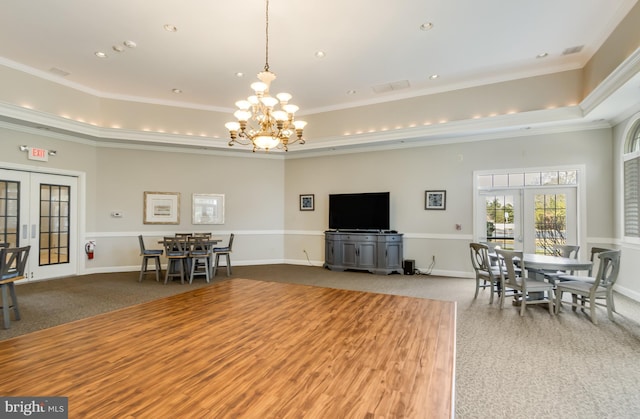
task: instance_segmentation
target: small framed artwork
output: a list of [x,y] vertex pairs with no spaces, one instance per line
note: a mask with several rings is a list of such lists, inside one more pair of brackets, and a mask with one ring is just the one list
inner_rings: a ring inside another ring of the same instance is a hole
[[300,207],[300,211],[312,211],[315,209],[314,206],[314,194],[302,194],[304,195],[300,195],[300,201],[299,203]]
[[446,190],[435,190],[433,191],[425,191],[425,210],[446,210]]
[[180,224],[180,193],[174,192],[144,192],[143,224]]
[[224,194],[199,194],[193,193],[192,210],[192,224],[224,224]]

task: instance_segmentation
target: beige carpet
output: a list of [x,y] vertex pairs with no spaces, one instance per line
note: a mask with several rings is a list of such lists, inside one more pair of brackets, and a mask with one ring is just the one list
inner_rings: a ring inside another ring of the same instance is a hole
[[[318,267],[285,265],[234,267],[234,277],[283,282],[456,301],[458,305],[457,330],[456,418],[640,418],[640,304],[616,294],[616,322],[609,321],[603,308],[598,310],[599,325],[593,325],[585,314],[572,312],[568,307],[559,316],[553,317],[542,307],[530,307],[523,318],[509,303],[502,312],[496,305],[488,305],[488,293],[482,290],[478,299],[473,301],[474,281],[469,279],[395,275],[380,276],[359,272],[331,272]],[[19,285],[17,290],[22,314],[22,321],[12,321],[10,330],[0,330],[0,340],[85,317],[207,285],[201,279],[191,285],[159,284],[150,276],[141,283],[137,282],[137,272],[113,274],[100,274]],[[226,280],[225,276],[218,274],[216,281]]]

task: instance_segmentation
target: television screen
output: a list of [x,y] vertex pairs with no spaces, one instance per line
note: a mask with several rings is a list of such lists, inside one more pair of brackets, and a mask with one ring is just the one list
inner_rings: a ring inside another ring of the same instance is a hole
[[390,223],[389,219],[390,197],[390,192],[377,192],[373,193],[333,194],[329,195],[329,228],[337,230],[388,230]]

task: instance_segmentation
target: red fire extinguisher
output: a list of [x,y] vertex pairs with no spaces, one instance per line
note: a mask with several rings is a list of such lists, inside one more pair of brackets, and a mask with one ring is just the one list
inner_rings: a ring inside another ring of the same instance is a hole
[[89,260],[93,259],[94,257],[95,246],[95,242],[91,241],[85,245],[85,251]]

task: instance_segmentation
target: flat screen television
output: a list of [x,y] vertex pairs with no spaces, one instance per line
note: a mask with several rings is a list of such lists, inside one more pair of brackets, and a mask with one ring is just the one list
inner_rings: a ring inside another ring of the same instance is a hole
[[329,229],[340,230],[388,230],[390,223],[390,192],[375,192],[369,193],[329,194]]

